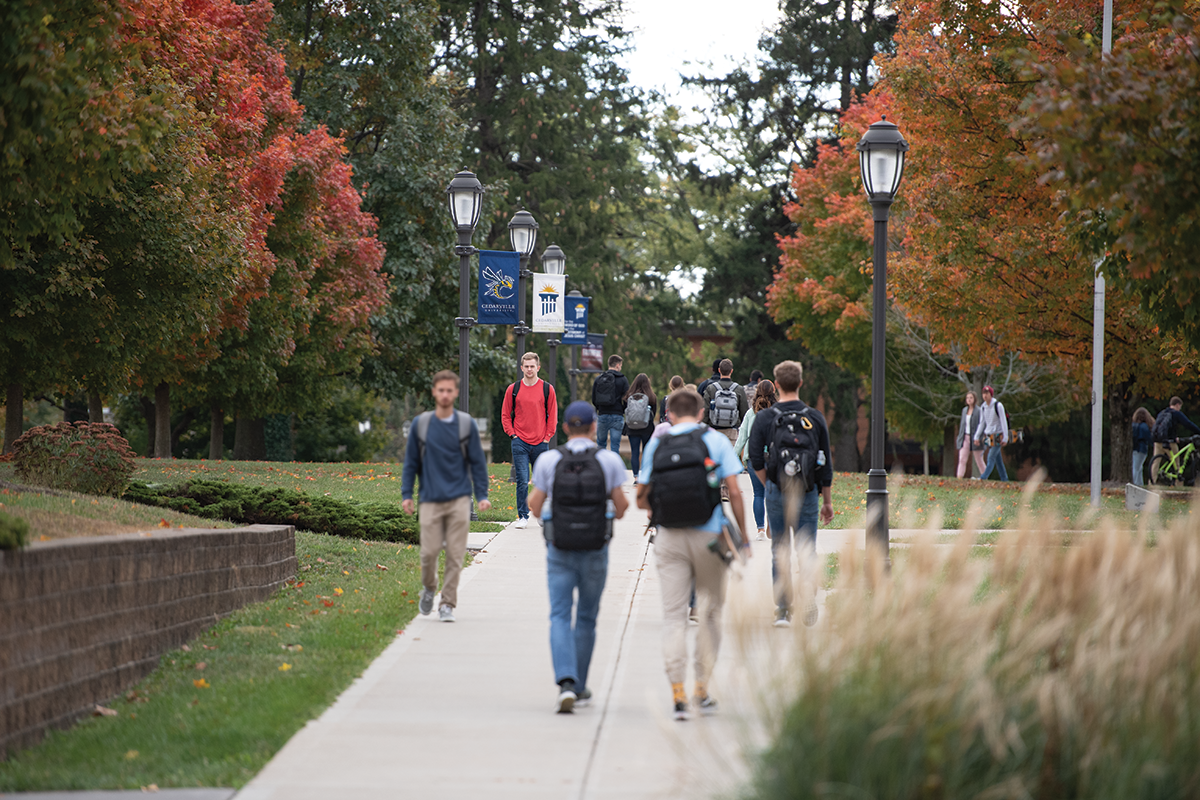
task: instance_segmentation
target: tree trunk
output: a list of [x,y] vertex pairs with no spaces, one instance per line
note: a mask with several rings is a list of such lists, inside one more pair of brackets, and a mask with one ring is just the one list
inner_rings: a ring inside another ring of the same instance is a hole
[[155,388],[155,403],[154,448],[153,452],[155,458],[168,459],[172,457],[171,449],[172,435],[170,420],[170,393],[169,386],[166,382],[162,382]]
[[209,460],[222,460],[224,447],[224,412],[219,403],[214,402],[211,407],[210,428],[210,441]]
[[238,415],[236,419],[236,426],[234,452],[234,459],[241,461],[262,461],[266,459],[265,424],[264,418],[250,418]]
[[1112,386],[1108,394],[1108,414],[1110,429],[1111,460],[1110,467],[1110,480],[1120,486],[1130,482],[1132,477],[1132,417],[1134,404],[1129,392],[1130,382],[1124,382]]
[[140,402],[144,420],[147,427],[148,435],[147,449],[145,454],[149,459],[154,457],[156,441],[156,428],[155,405],[147,396],[141,396]]
[[90,423],[100,423],[104,422],[103,409],[103,404],[101,396],[98,392],[89,392],[88,397],[88,418]]
[[23,385],[19,383],[10,383],[7,387],[5,433],[3,448],[3,453],[8,454],[12,448],[12,444],[23,434]]
[[957,476],[958,452],[955,446],[956,442],[957,426],[949,425],[944,428],[943,438],[941,476],[946,477],[953,477]]

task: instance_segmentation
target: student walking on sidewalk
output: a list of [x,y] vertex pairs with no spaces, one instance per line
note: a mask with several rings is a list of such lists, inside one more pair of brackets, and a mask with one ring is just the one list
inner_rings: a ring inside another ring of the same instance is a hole
[[[793,535],[805,572],[813,566],[808,560],[815,556],[818,519],[828,525],[832,520],[831,487],[833,476],[827,424],[820,411],[805,404],[797,395],[803,382],[802,365],[790,359],[775,366],[774,374],[779,403],[758,413],[750,433],[748,447],[751,466],[765,486],[765,507],[772,546],[772,575],[776,598],[775,625],[789,626],[792,614],[792,565]],[[816,584],[811,578],[808,582],[804,623],[810,626],[817,623]]]
[[1006,412],[1002,403],[994,398],[994,388],[987,384],[982,390],[983,402],[981,408],[981,420],[974,439],[976,445],[986,444],[987,454],[985,467],[981,475],[981,480],[988,480],[994,469],[998,469],[999,480],[1007,482],[1008,476],[1002,457],[1002,447],[1009,442],[1009,431]]
[[444,550],[446,555],[439,616],[442,621],[454,623],[457,603],[457,589],[466,551],[471,507],[472,482],[480,510],[487,511],[491,506],[488,496],[488,473],[477,426],[473,419],[453,408],[459,394],[459,376],[447,370],[434,374],[432,391],[437,410],[420,414],[411,424],[402,473],[402,508],[408,515],[414,512],[413,490],[416,477],[420,476],[419,494],[420,554],[422,589],[419,600],[419,612],[424,615],[431,613],[437,589],[437,570],[439,554]]
[[592,387],[592,403],[598,416],[598,426],[597,441],[602,448],[607,446],[613,453],[619,453],[621,438],[625,423],[624,414],[625,404],[623,399],[629,390],[629,381],[621,371],[623,360],[619,355],[614,354],[609,357],[607,370],[596,377]]
[[744,519],[742,497],[736,481],[742,467],[727,436],[700,424],[704,401],[696,392],[685,389],[670,394],[667,407],[672,426],[666,435],[649,441],[638,478],[637,506],[650,511],[652,523],[658,525],[655,548],[663,605],[663,648],[667,675],[672,687],[675,719],[686,720],[690,713],[684,685],[687,663],[687,637],[689,602],[694,584],[699,606],[699,629],[696,637],[694,702],[702,714],[714,713],[718,705],[706,689],[719,651],[721,639],[721,615],[726,585],[726,563],[710,547],[726,525],[718,486],[726,486],[735,522]]
[[568,437],[566,444],[541,456],[534,468],[534,488],[528,500],[532,513],[542,519],[547,546],[547,573],[550,602],[550,648],[558,692],[555,708],[560,713],[572,713],[574,706],[586,704],[592,696],[587,684],[600,602],[607,576],[608,542],[612,535],[613,520],[622,517],[629,504],[621,488],[626,469],[620,456],[596,445],[597,420],[592,406],[584,401],[575,401],[565,409],[563,428]]
[[525,528],[529,523],[528,489],[531,464],[535,463],[540,455],[548,450],[548,443],[554,435],[558,422],[558,406],[554,387],[537,377],[540,366],[540,358],[536,353],[528,352],[521,359],[522,379],[510,385],[504,394],[501,417],[503,430],[511,439],[513,463],[516,475],[516,495],[518,518],[514,527]]

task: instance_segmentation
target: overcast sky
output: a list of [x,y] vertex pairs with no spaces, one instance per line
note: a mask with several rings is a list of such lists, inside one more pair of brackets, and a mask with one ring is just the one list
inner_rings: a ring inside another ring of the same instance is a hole
[[625,26],[634,31],[633,50],[623,59],[632,83],[647,89],[665,90],[671,96],[680,88],[678,72],[700,72],[701,68],[684,66],[684,62],[712,62],[715,69],[707,74],[723,74],[740,62],[754,58],[759,37],[779,19],[778,0],[653,0],[625,0]]

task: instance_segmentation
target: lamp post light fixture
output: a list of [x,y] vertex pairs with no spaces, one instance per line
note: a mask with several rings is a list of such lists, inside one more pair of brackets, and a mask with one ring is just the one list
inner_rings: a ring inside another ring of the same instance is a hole
[[884,417],[886,318],[887,293],[886,289],[887,227],[890,207],[894,200],[902,178],[906,153],[909,147],[894,123],[888,122],[885,117],[872,124],[857,146],[864,189],[873,210],[874,228],[872,357],[870,456],[870,469],[868,473],[866,539],[868,547],[877,547],[883,555],[885,564],[889,563],[889,540],[887,474],[884,465]]
[[[541,258],[544,274],[565,275],[565,253],[555,244],[551,244],[544,252]],[[546,340],[549,350],[549,383],[557,390],[557,349],[561,342],[559,338],[552,336]],[[558,434],[556,429],[551,442],[551,447],[558,447]],[[565,312],[565,298],[564,300],[564,314]]]
[[518,279],[517,309],[518,313],[518,321],[514,329],[516,336],[518,367],[525,352],[525,338],[531,331],[526,322],[526,281],[532,274],[528,269],[528,262],[536,243],[538,224],[532,215],[522,207],[511,219],[508,226],[512,246],[514,251],[519,254],[520,263]]
[[454,320],[459,332],[459,369],[461,388],[459,399],[459,409],[466,414],[470,415],[469,388],[469,332],[476,320],[469,316],[469,291],[470,287],[469,266],[470,257],[479,251],[470,244],[480,217],[484,188],[474,173],[465,170],[457,173],[450,183],[447,191],[450,214],[457,233],[457,244],[453,252],[459,256],[460,302],[459,316]]

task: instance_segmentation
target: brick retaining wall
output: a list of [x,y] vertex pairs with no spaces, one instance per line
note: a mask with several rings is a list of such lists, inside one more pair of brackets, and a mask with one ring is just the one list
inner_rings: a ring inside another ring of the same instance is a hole
[[96,705],[122,693],[155,668],[162,654],[180,646],[225,615],[249,603],[261,601],[296,572],[294,529],[289,526],[256,525],[237,529],[189,529],[33,543],[24,551],[0,551],[0,760],[8,752],[37,742],[46,728],[66,725]]

